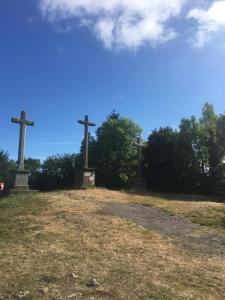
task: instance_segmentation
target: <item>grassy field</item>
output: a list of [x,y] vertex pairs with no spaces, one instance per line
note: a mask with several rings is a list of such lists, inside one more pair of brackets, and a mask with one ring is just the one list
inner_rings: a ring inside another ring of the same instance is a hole
[[[10,196],[0,201],[0,299],[119,299],[225,299],[225,262],[224,257],[216,256],[207,256],[190,252],[172,244],[170,240],[153,231],[144,228],[126,220],[113,216],[101,214],[101,210],[107,202],[136,202],[158,207],[170,214],[176,214],[189,219],[194,222],[208,226],[208,230],[217,230],[225,235],[224,222],[225,211],[224,204],[202,199],[193,199],[151,196],[143,196],[100,189],[83,191],[65,191],[49,193],[26,194],[18,196]],[[93,278],[99,283],[93,287],[89,285]]]

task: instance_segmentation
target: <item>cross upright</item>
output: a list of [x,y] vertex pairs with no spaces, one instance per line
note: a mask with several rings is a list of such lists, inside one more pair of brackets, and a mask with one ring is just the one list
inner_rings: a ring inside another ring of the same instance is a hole
[[88,169],[88,127],[91,126],[96,126],[96,124],[89,122],[89,120],[88,115],[85,115],[85,120],[79,120],[78,123],[84,125],[84,160],[83,165],[84,169]]
[[138,166],[139,174],[139,178],[142,178],[142,149],[144,148],[144,144],[141,141],[141,137],[138,137],[137,142],[136,144],[135,142],[135,146],[137,146],[138,152]]
[[25,111],[21,111],[21,118],[11,118],[11,122],[14,123],[20,124],[20,128],[19,143],[18,158],[18,162],[17,166],[18,170],[24,170],[24,158],[25,142],[26,126],[34,126],[34,122],[26,120],[26,113]]

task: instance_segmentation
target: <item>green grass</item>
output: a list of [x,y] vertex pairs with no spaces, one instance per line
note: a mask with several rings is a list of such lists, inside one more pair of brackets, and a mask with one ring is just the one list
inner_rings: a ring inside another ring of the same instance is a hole
[[28,235],[29,237],[30,232],[35,231],[39,229],[41,225],[39,222],[34,222],[32,217],[38,215],[44,208],[47,204],[47,200],[41,200],[36,198],[34,194],[30,193],[25,193],[23,194],[17,194],[11,195],[0,200],[0,244],[9,242],[25,243],[29,241]]
[[[5,271],[0,284],[0,299],[12,299],[4,296],[8,294],[18,299],[17,291],[26,292],[26,287],[33,284],[33,279],[31,275],[25,271],[27,267],[26,264],[27,257],[29,252],[34,253],[35,249],[38,249],[39,240],[35,237],[37,232],[42,229],[43,223],[37,218],[49,203],[46,200],[37,198],[35,193],[28,192],[30,193],[12,194],[4,198],[0,199],[0,269]],[[12,266],[13,267],[12,272],[18,275],[18,279],[11,275],[12,281],[12,288],[4,280],[11,271]],[[32,287],[27,295],[22,299],[35,299],[32,295]],[[20,271],[16,270],[20,267]]]

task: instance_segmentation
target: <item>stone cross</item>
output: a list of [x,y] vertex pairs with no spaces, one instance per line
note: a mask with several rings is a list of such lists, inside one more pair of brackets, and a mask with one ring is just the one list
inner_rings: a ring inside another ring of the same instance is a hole
[[137,143],[134,144],[137,146],[138,152],[138,166],[139,174],[139,178],[142,178],[142,150],[144,146],[145,145],[141,142],[141,138],[139,137],[138,136]]
[[85,115],[85,120],[79,120],[78,123],[84,125],[84,160],[83,165],[84,169],[88,169],[88,127],[91,126],[96,126],[96,124],[89,122],[88,115]]
[[22,111],[21,112],[21,118],[11,118],[11,122],[15,123],[20,124],[20,131],[19,142],[18,159],[18,163],[17,168],[20,170],[24,170],[24,158],[25,142],[26,126],[34,126],[34,122],[26,120],[26,112]]

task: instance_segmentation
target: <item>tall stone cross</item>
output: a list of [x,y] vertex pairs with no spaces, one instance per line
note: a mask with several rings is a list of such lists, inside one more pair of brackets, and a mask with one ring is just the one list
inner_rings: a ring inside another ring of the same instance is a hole
[[78,123],[84,125],[84,160],[83,165],[84,169],[88,169],[88,127],[91,126],[96,126],[96,124],[89,122],[88,115],[85,115],[85,120],[79,120]]
[[137,146],[138,152],[138,164],[139,178],[142,178],[142,149],[144,148],[144,144],[141,142],[141,138],[139,137],[138,136],[137,143],[134,144]]
[[26,120],[26,112],[22,111],[21,114],[21,118],[11,118],[11,122],[14,123],[20,124],[20,129],[19,142],[18,159],[18,164],[17,166],[18,170],[24,170],[24,158],[25,142],[26,126],[34,126],[34,122]]

